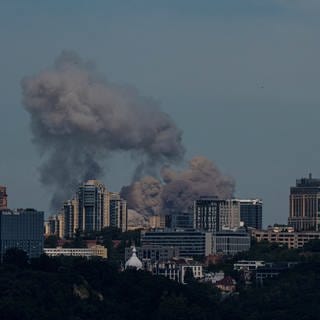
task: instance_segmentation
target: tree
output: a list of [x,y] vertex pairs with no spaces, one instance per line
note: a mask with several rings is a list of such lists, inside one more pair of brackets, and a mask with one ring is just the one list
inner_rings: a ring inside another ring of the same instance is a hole
[[44,241],[44,247],[47,248],[56,248],[58,244],[58,237],[55,235],[51,235],[47,237],[46,237]]
[[28,256],[26,252],[18,248],[11,248],[7,249],[3,258],[3,262],[4,264],[8,264],[15,265],[22,268],[23,267],[25,267],[28,263]]

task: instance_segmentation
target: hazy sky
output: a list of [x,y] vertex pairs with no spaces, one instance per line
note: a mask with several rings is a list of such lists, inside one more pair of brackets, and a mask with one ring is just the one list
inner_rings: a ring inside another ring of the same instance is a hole
[[[236,195],[240,197],[261,197],[264,201],[264,224],[285,223],[287,219],[289,186],[295,184],[295,179],[312,172],[316,176],[320,176],[319,120],[320,116],[320,41],[320,0],[281,0],[135,1],[24,1],[0,1],[0,120],[0,184],[8,185],[9,207],[34,207],[47,211],[49,206],[50,192],[41,186],[38,180],[37,168],[41,162],[41,157],[32,143],[29,127],[29,116],[22,107],[20,81],[22,77],[33,74],[49,66],[63,49],[74,50],[81,56],[95,61],[100,71],[113,81],[135,85],[143,95],[152,96],[161,102],[162,109],[169,113],[184,132],[184,143],[188,150],[186,159],[202,154],[214,161],[223,172],[236,180]],[[133,166],[128,155],[121,154],[106,162],[106,175],[104,181],[111,190],[118,191],[123,184],[129,184]]]

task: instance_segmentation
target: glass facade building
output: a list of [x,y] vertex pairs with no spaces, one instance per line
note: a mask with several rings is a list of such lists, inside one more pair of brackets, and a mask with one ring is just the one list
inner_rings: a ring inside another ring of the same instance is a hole
[[240,200],[240,219],[244,224],[246,226],[252,228],[261,230],[262,228],[262,212],[263,204],[262,200],[258,199],[255,199],[251,200]]
[[89,232],[96,231],[100,231],[104,227],[109,225],[109,203],[108,198],[109,194],[103,184],[96,180],[89,180],[81,185],[80,185],[77,196],[79,204],[79,229],[85,231]]
[[44,226],[44,213],[31,209],[20,209],[16,211],[7,210],[0,210],[0,252],[1,262],[7,249],[12,248],[18,248],[25,251],[30,258],[38,257],[42,254],[43,250],[44,234],[43,236]]

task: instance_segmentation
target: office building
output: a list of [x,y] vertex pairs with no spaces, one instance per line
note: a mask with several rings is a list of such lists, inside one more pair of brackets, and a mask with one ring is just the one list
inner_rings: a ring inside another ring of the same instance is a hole
[[263,204],[262,200],[258,199],[252,199],[250,200],[239,200],[240,204],[240,219],[246,227],[257,229],[262,229],[262,210]]
[[39,257],[43,251],[43,245],[44,239],[43,235],[44,213],[31,209],[20,209],[16,211],[7,210],[0,210],[0,254],[1,262],[6,251],[11,248],[18,248],[25,251],[29,258]]
[[297,231],[320,231],[320,179],[313,179],[311,173],[308,178],[303,178],[296,181],[296,186],[290,188],[290,209],[288,222],[289,226],[293,227]]
[[0,210],[6,209],[7,207],[7,196],[6,187],[4,186],[0,186]]
[[202,197],[194,202],[194,214],[193,223],[195,229],[213,232],[217,232],[225,228],[229,228],[231,229],[240,227],[240,201],[235,199],[222,200],[214,197]]
[[193,223],[194,214],[191,212],[172,212],[172,213],[165,216],[165,226],[168,228],[175,229],[179,229],[190,230],[194,228]]
[[52,215],[54,216],[49,216],[47,220],[46,220],[44,224],[45,230],[45,235],[46,237],[50,236],[54,236],[52,235],[59,237],[59,231],[60,229],[58,216],[56,215]]
[[194,231],[175,231],[164,229],[166,230],[154,230],[141,233],[141,242],[142,246],[153,246],[170,247],[174,247],[178,248],[180,255],[184,257],[199,256],[207,256],[212,253],[212,232]]
[[79,204],[79,229],[83,231],[89,232],[100,231],[104,227],[110,226],[109,203],[109,194],[106,188],[103,184],[96,180],[89,180],[80,185],[77,196]]
[[283,227],[276,226],[274,227],[270,227],[266,230],[252,230],[251,234],[253,238],[255,238],[258,242],[263,241],[267,241],[271,243],[276,243],[287,246],[290,250],[292,248],[294,249],[301,248],[307,243],[312,240],[320,240],[320,232],[314,231],[295,231],[293,227]]
[[86,248],[65,248],[61,247],[53,248],[44,248],[44,253],[49,256],[51,257],[62,256],[83,257],[87,258],[98,257],[105,259],[107,259],[107,248],[101,245],[96,245]]
[[234,255],[240,252],[249,251],[251,244],[251,239],[249,234],[242,228],[235,230],[224,230],[216,232],[213,236],[213,254],[220,253],[227,255]]
[[122,199],[121,198],[119,193],[110,192],[109,195],[109,211],[110,219],[109,217],[110,225],[111,227],[115,227],[121,229],[123,233],[124,232],[127,231],[128,219],[128,215],[127,204],[126,200]]
[[64,229],[63,233],[63,238],[72,238],[79,227],[79,203],[77,199],[71,199],[73,200],[69,200],[64,203],[63,222]]

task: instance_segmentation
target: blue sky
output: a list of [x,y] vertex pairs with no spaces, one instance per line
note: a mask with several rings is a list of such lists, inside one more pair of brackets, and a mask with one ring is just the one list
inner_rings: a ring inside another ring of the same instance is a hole
[[[320,176],[320,157],[319,138],[320,100],[319,79],[320,75],[319,14],[320,4],[314,0],[299,0],[151,1],[31,1],[2,1],[0,5],[0,38],[1,48],[0,71],[0,147],[0,183],[8,186],[10,207],[34,207],[48,211],[50,192],[39,184],[37,169],[41,162],[41,157],[32,143],[28,115],[22,107],[20,82],[22,77],[33,74],[51,65],[56,56],[64,49],[76,51],[80,56],[94,60],[100,71],[112,81],[133,84],[144,95],[152,96],[161,102],[162,109],[169,113],[184,132],[184,143],[188,150],[186,159],[202,154],[213,160],[224,173],[236,179],[238,197],[262,197],[265,204],[264,223],[287,222],[289,186],[295,183],[295,179],[313,172],[314,176]],[[114,192],[130,181],[133,165],[128,154],[120,154],[106,161],[106,175],[104,181]]]

